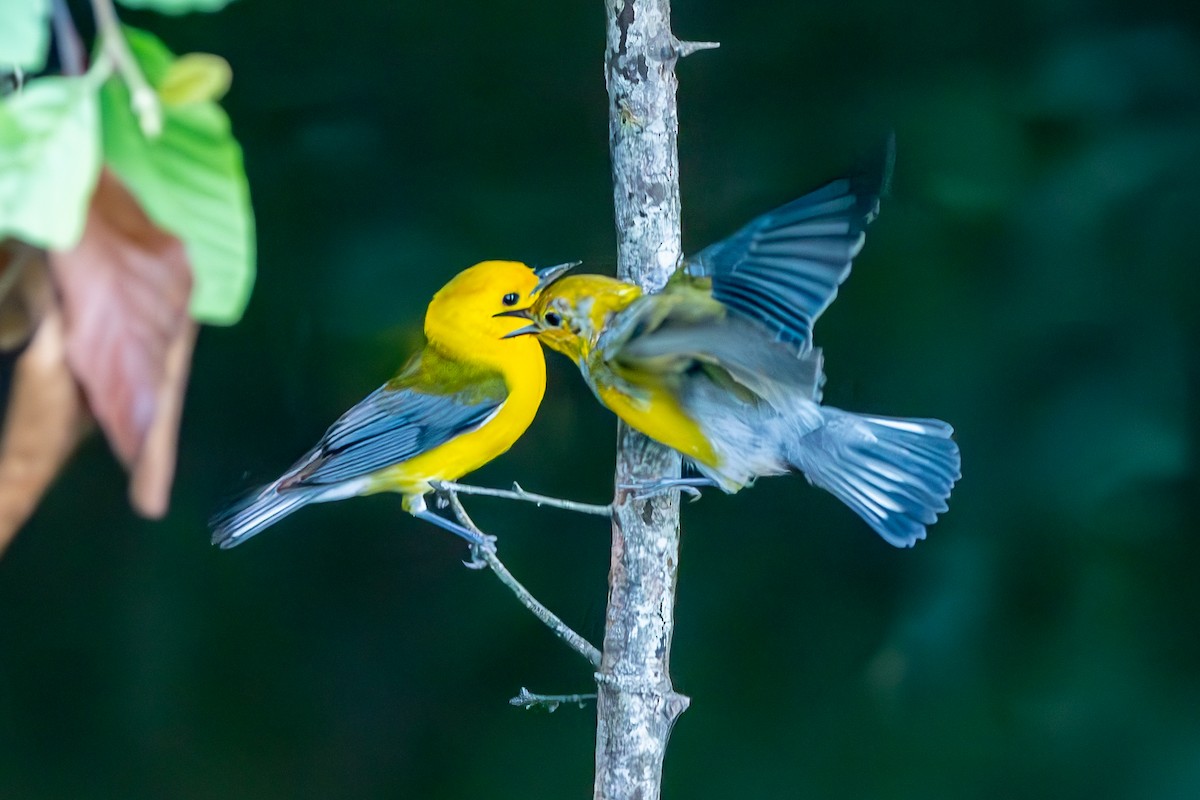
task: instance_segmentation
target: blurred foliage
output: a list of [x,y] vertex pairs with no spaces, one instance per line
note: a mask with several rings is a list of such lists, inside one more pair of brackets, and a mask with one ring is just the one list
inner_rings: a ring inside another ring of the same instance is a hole
[[45,64],[50,35],[49,20],[52,0],[11,0],[0,6],[0,62],[6,70],[12,67],[34,71],[41,70]]
[[[48,0],[12,0],[3,11],[6,32],[0,36],[0,317],[8,393],[0,446],[0,554],[23,525],[94,419],[131,475],[130,502],[141,515],[161,519],[169,505],[179,424],[197,326],[194,321],[232,325],[244,311],[254,279],[254,224],[241,150],[217,101],[228,89],[232,71],[227,61],[209,53],[177,57],[151,33],[121,25],[109,0],[93,0],[88,11],[95,28],[91,65],[66,0],[56,0],[48,19]],[[195,0],[144,0],[174,13],[189,9]],[[47,61],[46,32],[53,25],[53,58]]]
[[230,121],[214,97],[224,93],[219,85],[205,92],[203,87],[192,87],[199,96],[180,101],[180,75],[200,66],[208,79],[229,82],[229,75],[211,75],[221,60],[209,54],[191,53],[178,59],[160,40],[145,31],[127,27],[122,31],[148,82],[157,89],[162,102],[163,122],[162,134],[152,139],[143,136],[124,81],[108,79],[101,92],[104,149],[108,165],[130,186],[152,219],[184,241],[195,281],[188,312],[201,323],[231,324],[241,318],[255,279],[254,224],[241,150],[230,131]]
[[[1200,181],[1200,10],[1180,3],[1091,0],[960,5],[884,2],[744,3],[677,0],[674,23],[679,36],[723,43],[679,65],[685,245],[692,251],[838,172],[889,127],[899,139],[895,186],[847,285],[816,331],[827,358],[829,403],[857,410],[942,417],[957,425],[965,469],[948,514],[913,551],[891,550],[839,503],[793,476],[687,507],[673,673],[694,704],[677,725],[667,760],[667,797],[1192,798],[1200,791],[1200,590],[1194,578],[1200,544],[1185,502],[1197,492],[1195,419]],[[461,267],[489,257],[612,264],[601,5],[506,2],[406,4],[353,0],[331,7],[242,0],[215,16],[141,19],[177,51],[209,49],[231,62],[236,78],[224,102],[243,147],[259,223],[259,286],[241,325],[202,332],[183,425],[175,502],[165,523],[137,521],[123,503],[120,471],[98,440],[85,448],[0,564],[0,797],[584,797],[590,792],[594,718],[590,710],[529,715],[506,705],[521,685],[542,692],[588,691],[591,675],[488,576],[462,570],[460,542],[404,516],[395,497],[375,497],[307,509],[245,547],[224,554],[209,548],[205,520],[223,501],[285,467],[343,410],[389,375],[413,343],[428,296]],[[609,537],[604,522],[481,499],[470,504],[514,573],[579,631],[601,638]],[[471,479],[601,502],[610,490],[612,424],[562,359],[551,358],[551,395],[525,440]]]
[[82,236],[89,202],[100,171],[101,159],[98,132],[98,107],[95,82],[79,77],[52,76],[33,81],[0,104],[0,238],[17,237],[32,245],[63,250],[73,247]]

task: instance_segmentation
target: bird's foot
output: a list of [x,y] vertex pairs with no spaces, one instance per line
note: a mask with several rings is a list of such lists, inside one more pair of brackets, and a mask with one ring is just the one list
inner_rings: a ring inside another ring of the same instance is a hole
[[480,541],[470,543],[469,547],[471,555],[471,559],[463,561],[463,565],[470,569],[479,570],[489,568],[488,556],[495,556],[497,537],[493,535],[483,534]]
[[673,491],[688,495],[691,501],[699,500],[702,495],[700,487],[716,487],[715,483],[707,478],[664,478],[646,481],[618,484],[619,489],[630,492],[638,499],[646,499]]
[[459,505],[455,509],[462,512],[464,521],[470,523],[471,527],[439,515],[429,510],[425,505],[423,498],[418,496],[416,500],[410,501],[409,511],[414,517],[433,524],[462,538],[470,545],[471,559],[462,563],[469,568],[480,569],[488,566],[487,556],[496,554],[496,537],[479,531],[469,519]]

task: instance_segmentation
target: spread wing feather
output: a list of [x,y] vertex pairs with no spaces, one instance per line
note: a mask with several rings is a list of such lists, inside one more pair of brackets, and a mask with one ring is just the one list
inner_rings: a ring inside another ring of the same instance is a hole
[[698,367],[716,367],[760,397],[774,403],[786,403],[789,397],[802,396],[819,402],[824,377],[820,349],[813,349],[798,359],[791,350],[761,335],[754,325],[739,317],[729,315],[720,305],[713,303],[707,314],[696,314],[696,307],[680,304],[663,313],[653,307],[660,298],[651,295],[638,307],[631,307],[632,314],[623,321],[628,335],[607,344],[607,360],[623,374],[654,375],[684,380]]
[[891,141],[881,164],[857,177],[835,180],[810,193],[753,220],[730,237],[704,249],[684,262],[688,275],[712,278],[712,296],[737,314],[767,326],[777,340],[790,346],[800,356],[812,347],[812,329],[816,320],[835,298],[839,286],[849,275],[853,260],[865,243],[865,229],[878,213],[880,197],[890,173],[893,148]]

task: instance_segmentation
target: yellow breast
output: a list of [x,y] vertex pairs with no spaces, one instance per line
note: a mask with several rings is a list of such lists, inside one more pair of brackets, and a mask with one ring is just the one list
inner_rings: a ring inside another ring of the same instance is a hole
[[430,483],[434,481],[453,481],[480,467],[506,451],[518,440],[532,422],[543,397],[546,384],[545,362],[540,346],[531,338],[527,338],[529,348],[521,348],[521,357],[512,359],[502,369],[509,392],[508,397],[493,417],[475,430],[456,437],[413,458],[382,471],[373,477],[367,492],[393,491],[409,494],[423,494],[432,490]]
[[595,392],[603,404],[634,428],[654,439],[673,448],[700,463],[715,468],[719,466],[720,460],[695,420],[687,415],[668,391],[660,387],[649,387],[643,396],[635,397],[611,385],[594,385]]

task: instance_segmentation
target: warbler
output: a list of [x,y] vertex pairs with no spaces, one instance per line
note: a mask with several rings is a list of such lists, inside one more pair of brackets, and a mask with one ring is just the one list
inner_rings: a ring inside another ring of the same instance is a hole
[[490,546],[490,541],[453,521],[429,511],[424,497],[437,481],[453,481],[507,451],[529,426],[542,400],[546,384],[544,355],[536,339],[508,336],[518,323],[503,312],[530,304],[542,287],[574,264],[565,264],[537,270],[513,261],[485,261],[461,272],[435,294],[424,316],[425,343],[392,378],[336,420],[317,444],[278,479],[255,491],[211,521],[213,543],[224,549],[238,545],[306,504],[387,491],[401,493],[406,512],[456,534],[477,546]]
[[728,238],[683,261],[660,293],[645,294],[635,285],[597,274],[562,277],[542,290],[529,310],[510,312],[533,321],[509,336],[535,334],[543,343],[573,359],[598,400],[634,428],[682,453],[705,478],[661,481],[643,488],[647,493],[678,486],[713,484],[732,494],[762,476],[800,470],[812,484],[832,492],[891,544],[905,548],[926,537],[926,527],[945,511],[952,486],[960,478],[960,455],[949,424],[935,419],[909,419],[857,414],[821,405],[824,376],[821,350],[812,347],[812,325],[834,298],[865,241],[865,228],[875,216],[890,164],[833,182],[754,220]]

